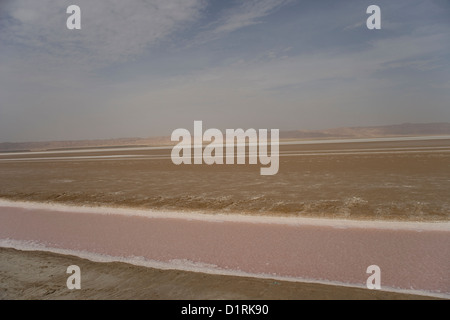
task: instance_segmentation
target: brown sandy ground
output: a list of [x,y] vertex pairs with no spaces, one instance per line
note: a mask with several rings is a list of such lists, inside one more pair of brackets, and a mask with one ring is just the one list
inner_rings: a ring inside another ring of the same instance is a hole
[[[380,300],[427,299],[433,298],[422,296],[319,284],[301,283],[245,277],[214,275],[174,270],[163,270],[137,266],[118,262],[101,263],[66,255],[36,251],[23,251],[7,248],[0,248],[0,299],[155,299],[196,299],[205,300],[226,299],[249,300],[254,299],[271,300],[278,299],[289,300],[318,299],[376,299]],[[68,266],[75,264],[81,268],[81,290],[69,290],[66,286],[67,277],[66,270]]]
[[[450,140],[440,140],[292,145],[281,145],[279,172],[273,176],[260,176],[260,165],[173,165],[170,156],[171,150],[156,150],[80,151],[68,153],[30,154],[0,154],[0,199],[94,206],[106,206],[175,211],[192,211],[284,216],[321,217],[348,219],[411,221],[450,221],[450,207],[448,195],[450,188]],[[109,159],[95,158],[103,156],[112,156],[117,158]]]

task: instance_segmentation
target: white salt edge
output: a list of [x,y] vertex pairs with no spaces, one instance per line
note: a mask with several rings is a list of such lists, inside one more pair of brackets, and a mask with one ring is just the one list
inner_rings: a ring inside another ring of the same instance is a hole
[[10,207],[28,209],[36,209],[77,213],[131,216],[136,216],[148,218],[195,220],[214,222],[237,222],[267,224],[299,225],[312,226],[321,226],[339,228],[390,229],[395,230],[432,231],[450,231],[450,221],[425,222],[417,221],[397,221],[375,220],[360,220],[321,218],[294,217],[276,216],[250,215],[230,213],[220,213],[215,214],[189,211],[172,211],[129,208],[121,208],[102,206],[103,207],[80,206],[61,204],[21,201],[15,201],[0,199],[0,209]]

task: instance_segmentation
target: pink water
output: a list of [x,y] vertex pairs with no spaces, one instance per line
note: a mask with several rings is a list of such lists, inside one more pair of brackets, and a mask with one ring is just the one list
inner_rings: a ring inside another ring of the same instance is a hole
[[37,242],[45,247],[89,252],[123,258],[140,256],[148,260],[170,263],[174,260],[188,260],[194,263],[215,265],[217,269],[245,272],[253,275],[266,274],[281,277],[343,283],[358,286],[365,286],[368,275],[365,271],[369,265],[378,265],[381,269],[381,287],[405,290],[414,290],[450,296],[450,230],[424,230],[360,227],[337,228],[329,225],[293,224],[280,224],[263,222],[225,221],[221,222],[195,219],[110,215],[91,213],[2,206],[0,210],[0,239]]

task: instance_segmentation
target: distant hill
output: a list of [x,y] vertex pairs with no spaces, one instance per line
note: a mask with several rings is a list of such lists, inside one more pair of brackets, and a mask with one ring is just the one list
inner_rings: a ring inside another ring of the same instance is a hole
[[37,142],[28,142],[12,143],[8,142],[4,143],[0,143],[0,151],[16,152],[25,151],[43,151],[73,149],[80,149],[118,147],[156,146],[167,145],[172,144],[169,137],[155,137],[151,138],[131,138],[109,139],[87,140],[59,141]]
[[394,136],[409,136],[444,135],[450,135],[450,123],[429,123],[419,124],[405,123],[404,124],[381,126],[361,127],[346,127],[323,130],[312,130],[286,131],[280,132],[280,138],[287,139],[304,139],[327,138],[368,138]]
[[[378,137],[411,136],[444,135],[450,135],[450,123],[429,123],[419,124],[405,123],[396,125],[363,127],[346,127],[323,130],[302,130],[280,131],[280,139],[320,139],[343,138],[373,138]],[[7,152],[50,150],[57,150],[87,148],[152,146],[173,145],[169,137],[152,137],[150,138],[131,138],[91,140],[57,141],[12,143],[10,142],[0,143],[0,151]]]

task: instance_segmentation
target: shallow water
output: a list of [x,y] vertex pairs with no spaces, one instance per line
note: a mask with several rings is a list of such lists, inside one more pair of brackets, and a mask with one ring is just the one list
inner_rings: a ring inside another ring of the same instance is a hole
[[446,297],[450,296],[450,231],[448,223],[416,223],[403,228],[402,223],[376,222],[342,222],[334,225],[334,219],[318,225],[315,221],[301,221],[281,223],[251,217],[218,220],[216,216],[205,218],[171,215],[169,219],[163,215],[139,216],[115,212],[111,208],[111,215],[86,208],[57,210],[40,206],[2,206],[0,208],[0,246],[13,247],[20,249],[45,250],[85,256],[94,260],[121,261],[160,268],[170,268],[222,274],[246,275],[294,281],[307,281],[364,287],[369,276],[366,272],[368,265],[378,265],[381,270],[381,286],[383,290],[395,290],[420,293]]

